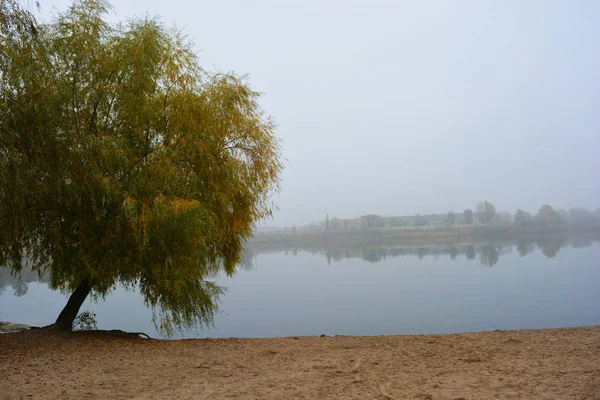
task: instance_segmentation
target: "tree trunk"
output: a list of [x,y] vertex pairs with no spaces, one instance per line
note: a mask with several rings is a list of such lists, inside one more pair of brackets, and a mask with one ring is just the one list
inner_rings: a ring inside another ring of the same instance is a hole
[[91,290],[87,280],[83,280],[70,297],[67,303],[56,320],[55,325],[62,330],[72,330],[74,321],[78,313],[81,306],[87,297]]

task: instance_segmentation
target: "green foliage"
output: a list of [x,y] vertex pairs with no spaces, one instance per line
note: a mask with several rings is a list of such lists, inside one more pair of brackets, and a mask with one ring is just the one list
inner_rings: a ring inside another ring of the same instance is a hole
[[331,230],[338,231],[343,229],[343,222],[340,218],[334,217],[332,218],[331,219],[329,225],[329,230]]
[[496,212],[496,213],[493,219],[495,223],[501,224],[508,225],[512,224],[513,220],[511,214],[508,212]]
[[380,228],[385,226],[385,222],[383,218],[378,215],[372,214],[368,214],[370,215],[365,215],[360,217],[361,227],[362,229],[366,229],[379,227]]
[[473,223],[473,211],[469,209],[465,209],[463,212],[463,215],[464,223],[469,225]]
[[480,222],[486,224],[492,222],[496,214],[496,210],[494,205],[488,201],[482,201],[477,204],[477,210]]
[[103,20],[110,5],[103,0],[84,0],[76,2],[51,24],[39,26],[12,1],[3,1],[0,23],[0,216],[0,263],[19,271],[23,254],[28,254],[35,270],[50,272],[50,287],[72,292],[84,279],[92,286],[92,296],[107,296],[118,282],[128,287],[138,285],[147,305],[153,308],[158,325],[167,331],[211,321],[222,289],[205,277],[221,267],[231,275],[240,259],[241,250],[256,221],[271,214],[270,194],[277,190],[281,165],[279,143],[274,135],[275,123],[264,115],[257,102],[259,94],[249,88],[245,78],[232,74],[209,74],[200,67],[192,46],[180,32],[167,29],[155,19],[144,18],[113,26]]
[[426,221],[425,217],[419,214],[418,213],[415,217],[415,226],[423,226],[427,225],[427,221]]
[[561,224],[565,222],[563,218],[559,214],[556,210],[555,211],[551,205],[545,204],[540,208],[536,218],[539,223],[545,225],[554,225]]
[[514,224],[517,225],[525,225],[533,223],[534,219],[532,215],[530,213],[520,209],[519,209],[515,212],[514,219]]
[[88,310],[79,313],[75,319],[73,326],[73,330],[97,330],[96,314]]
[[402,218],[400,217],[391,217],[390,220],[390,227],[402,227]]
[[569,210],[567,218],[570,223],[591,224],[589,223],[596,224],[600,223],[600,208],[595,211],[588,210],[580,207],[574,207]]

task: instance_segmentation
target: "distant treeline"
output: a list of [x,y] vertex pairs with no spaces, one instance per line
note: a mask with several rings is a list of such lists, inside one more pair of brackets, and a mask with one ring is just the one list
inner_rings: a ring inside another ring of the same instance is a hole
[[501,239],[516,239],[551,233],[562,233],[594,231],[600,231],[600,224],[574,224],[568,223],[546,224],[533,222],[519,225],[493,225],[449,226],[430,227],[430,229],[414,228],[401,229],[391,228],[377,228],[354,230],[302,232],[265,235],[256,235],[248,241],[247,248],[254,250],[295,248],[313,248],[325,246],[356,245],[367,245],[406,244],[419,245],[423,244],[483,242]]
[[510,212],[497,211],[495,205],[488,201],[480,201],[474,210],[466,209],[461,212],[450,211],[444,214],[421,214],[401,216],[383,216],[375,214],[364,215],[358,218],[344,219],[335,217],[330,218],[328,213],[324,220],[304,226],[292,226],[281,229],[264,227],[256,230],[256,235],[265,234],[294,233],[329,231],[349,231],[364,230],[376,228],[423,228],[480,225],[505,225],[525,226],[538,225],[547,226],[567,224],[573,224],[600,225],[600,208],[594,211],[578,207],[574,207],[569,210],[556,210],[549,204],[542,205],[536,215],[518,208],[513,216]]

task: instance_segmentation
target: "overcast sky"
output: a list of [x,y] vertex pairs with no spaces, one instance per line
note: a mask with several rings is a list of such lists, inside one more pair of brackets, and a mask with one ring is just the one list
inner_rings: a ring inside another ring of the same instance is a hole
[[[251,86],[264,94],[260,104],[277,121],[286,167],[282,177],[282,191],[275,199],[279,208],[269,225],[300,224],[335,216],[347,218],[369,213],[397,215],[456,211],[474,207],[478,200],[491,200],[499,210],[514,212],[517,207],[534,212],[545,202],[559,208],[600,207],[600,1],[498,1],[349,1],[317,0],[227,1],[138,0],[114,2],[114,21],[141,14],[160,15],[166,24],[181,27],[195,43],[205,69],[248,73]],[[40,0],[42,20],[71,2],[63,0]]]

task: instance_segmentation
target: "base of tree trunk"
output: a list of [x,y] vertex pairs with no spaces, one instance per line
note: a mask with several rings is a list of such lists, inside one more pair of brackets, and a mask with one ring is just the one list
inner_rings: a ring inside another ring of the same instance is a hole
[[87,280],[83,280],[70,297],[67,303],[59,315],[54,325],[60,330],[68,331],[72,330],[74,321],[78,314],[81,306],[87,297],[91,290],[91,288]]

